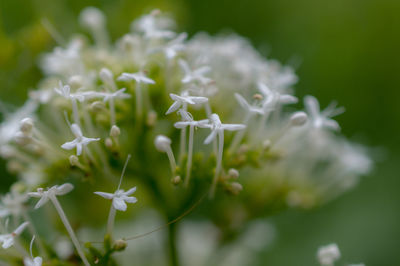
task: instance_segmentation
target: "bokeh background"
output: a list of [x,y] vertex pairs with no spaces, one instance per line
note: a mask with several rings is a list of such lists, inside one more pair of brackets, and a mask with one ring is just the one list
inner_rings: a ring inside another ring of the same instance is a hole
[[[0,0],[0,101],[16,106],[21,105],[26,98],[27,91],[35,86],[42,77],[36,62],[42,52],[51,50],[56,44],[44,28],[42,22],[45,17],[65,39],[80,28],[76,19],[82,8],[90,5],[99,7],[106,13],[111,34],[114,40],[129,30],[129,24],[132,19],[155,8],[170,12],[178,20],[179,30],[186,31],[191,35],[199,31],[206,31],[213,34],[223,31],[233,31],[248,38],[266,56],[294,66],[300,79],[296,89],[299,97],[309,94],[317,96],[323,107],[333,99],[348,109],[346,113],[337,118],[342,126],[342,133],[352,140],[360,142],[371,147],[371,153],[377,162],[374,172],[363,179],[358,187],[325,206],[311,211],[288,211],[272,218],[278,232],[276,240],[268,250],[260,252],[260,265],[317,265],[315,253],[318,246],[334,242],[340,246],[343,257],[342,262],[365,262],[368,266],[400,265],[400,141],[399,133],[400,121],[400,0],[341,0],[331,1],[309,0],[163,0],[120,0],[104,1],[62,0]],[[5,191],[14,178],[5,172],[4,162],[0,162],[1,180],[0,190]]]

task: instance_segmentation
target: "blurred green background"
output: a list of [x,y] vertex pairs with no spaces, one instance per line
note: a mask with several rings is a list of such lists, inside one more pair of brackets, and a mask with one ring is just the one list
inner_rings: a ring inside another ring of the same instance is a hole
[[[288,211],[272,219],[278,230],[278,237],[271,248],[260,254],[262,265],[317,265],[315,253],[318,246],[334,242],[340,246],[343,257],[342,262],[364,262],[368,265],[400,265],[400,192],[399,166],[400,88],[400,0],[343,0],[329,1],[311,0],[281,1],[263,0],[138,0],[134,1],[122,0],[104,1],[60,0],[0,0],[0,100],[17,106],[21,105],[26,97],[26,92],[37,84],[41,77],[37,64],[40,53],[51,50],[56,45],[41,24],[41,18],[47,18],[65,38],[77,31],[82,31],[77,22],[77,16],[83,7],[91,5],[100,7],[107,15],[109,28],[114,40],[129,30],[130,20],[154,8],[172,13],[178,21],[179,29],[193,34],[199,31],[215,33],[225,30],[231,30],[249,38],[260,51],[269,57],[296,66],[300,81],[296,87],[298,97],[310,94],[317,96],[324,107],[333,99],[348,109],[346,113],[337,118],[342,126],[342,133],[351,139],[373,147],[372,153],[377,163],[375,170],[370,176],[364,178],[358,187],[322,208],[310,211]],[[1,165],[1,190],[5,191],[13,178],[5,173],[3,161]]]

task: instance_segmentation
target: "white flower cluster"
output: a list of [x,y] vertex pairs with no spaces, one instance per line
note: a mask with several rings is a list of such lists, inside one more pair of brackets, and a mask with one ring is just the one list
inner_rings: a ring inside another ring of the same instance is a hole
[[[15,220],[26,219],[25,203],[28,196],[40,198],[35,208],[51,201],[59,214],[83,263],[90,265],[56,197],[70,192],[74,187],[68,183],[58,186],[54,182],[63,182],[70,172],[78,170],[84,176],[95,176],[100,179],[109,177],[116,168],[110,161],[119,161],[124,155],[132,154],[135,162],[144,162],[156,166],[140,165],[138,172],[143,169],[160,179],[165,177],[165,170],[159,170],[166,162],[152,153],[156,149],[167,154],[171,168],[173,184],[179,185],[183,174],[185,189],[192,189],[191,179],[209,184],[212,199],[220,187],[235,195],[241,192],[263,199],[266,192],[261,184],[269,184],[269,190],[282,186],[287,193],[283,196],[288,206],[312,207],[336,196],[355,184],[359,177],[370,170],[371,162],[361,147],[356,146],[338,136],[339,125],[332,117],[344,111],[333,104],[321,112],[317,99],[309,95],[305,99],[305,111],[288,112],[287,106],[298,102],[292,91],[297,79],[291,68],[272,60],[266,60],[252,48],[248,41],[236,35],[212,37],[202,33],[187,41],[187,33],[178,34],[172,30],[174,22],[156,10],[132,22],[132,30],[113,45],[105,29],[106,19],[100,11],[94,8],[87,8],[81,13],[80,22],[90,33],[95,45],[81,36],[45,55],[40,63],[46,76],[37,90],[31,92],[28,102],[14,114],[8,115],[0,125],[0,155],[7,160],[9,170],[18,174],[24,187],[22,195],[12,191],[2,199],[0,217],[12,215]],[[99,196],[112,201],[106,232],[111,235],[116,211],[125,211],[128,203],[135,203],[137,199],[131,196],[137,187],[126,190],[120,188],[129,157],[124,168],[119,186],[114,193],[94,192]],[[24,222],[14,233],[2,235],[0,240],[5,248],[10,246],[26,225]],[[25,260],[25,265],[41,265],[42,259],[32,257]],[[53,187],[26,193],[42,185],[49,185]],[[202,130],[195,134],[197,128],[210,130],[207,136]],[[174,157],[174,149],[179,149],[179,160]],[[238,182],[239,170],[246,175]],[[146,146],[149,138],[156,145]],[[178,122],[175,113],[181,118]]]

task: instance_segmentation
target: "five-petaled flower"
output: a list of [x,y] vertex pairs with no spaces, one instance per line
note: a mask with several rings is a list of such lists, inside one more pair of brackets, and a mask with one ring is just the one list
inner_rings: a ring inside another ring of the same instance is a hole
[[304,103],[307,111],[309,115],[312,126],[316,128],[324,128],[331,129],[336,131],[340,129],[339,123],[331,118],[344,112],[344,107],[336,108],[336,103],[333,103],[324,110],[320,112],[320,106],[318,101],[315,97],[311,96],[306,96],[304,99]]
[[64,143],[61,147],[62,148],[68,150],[70,150],[76,147],[77,154],[78,156],[82,154],[83,147],[87,145],[91,142],[100,140],[100,138],[90,138],[84,137],[80,128],[77,124],[72,124],[71,126],[71,130],[75,136],[76,137],[73,141]]
[[39,188],[38,187],[37,192],[30,192],[27,194],[31,197],[40,198],[40,199],[37,203],[34,208],[37,209],[39,208],[49,201],[52,197],[64,195],[68,193],[74,189],[73,185],[69,183],[64,183],[66,184],[60,185],[61,186],[56,185],[50,188],[46,191],[45,192],[43,188]]
[[71,89],[69,85],[63,85],[61,81],[59,81],[59,87],[54,89],[56,93],[66,98],[66,99],[77,100],[82,103],[85,99],[84,95],[83,94],[75,93],[71,93]]
[[181,59],[179,61],[180,68],[181,67],[184,72],[184,76],[182,80],[180,81],[183,83],[188,83],[197,81],[204,85],[212,81],[211,80],[211,79],[204,76],[206,74],[212,70],[209,66],[203,66],[193,70],[190,68],[187,62]]
[[214,113],[210,117],[210,124],[207,125],[203,124],[201,125],[203,126],[211,129],[211,132],[207,138],[205,139],[204,144],[208,144],[212,142],[216,137],[218,135],[223,135],[224,130],[233,131],[241,130],[246,128],[246,125],[240,124],[223,124],[220,119],[218,115]]
[[201,104],[204,103],[208,101],[208,98],[200,96],[189,96],[188,92],[186,91],[179,95],[181,96],[171,93],[170,94],[171,99],[175,101],[174,102],[167,111],[166,114],[167,115],[171,113],[176,111],[183,106],[185,110],[188,103],[189,104],[193,105],[197,104]]
[[15,239],[15,237],[19,236],[27,226],[28,226],[29,222],[24,222],[16,229],[11,233],[7,234],[4,234],[0,235],[0,242],[2,242],[2,246],[5,250],[6,249],[14,245]]
[[126,211],[127,207],[127,203],[136,203],[137,201],[136,197],[131,197],[130,195],[134,193],[136,191],[136,187],[134,187],[125,192],[124,190],[120,189],[119,189],[113,193],[99,192],[93,192],[96,194],[106,199],[112,199],[112,206],[116,209],[122,211]]

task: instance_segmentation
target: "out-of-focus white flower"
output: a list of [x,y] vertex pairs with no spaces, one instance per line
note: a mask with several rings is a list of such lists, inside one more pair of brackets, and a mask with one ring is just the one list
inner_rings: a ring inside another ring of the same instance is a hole
[[337,245],[338,244],[333,244],[335,243],[320,247],[317,252],[317,257],[319,262],[321,266],[333,266],[335,261],[337,261],[341,256],[340,250],[339,249]]
[[240,105],[250,114],[261,114],[261,115],[265,114],[266,110],[260,106],[254,105],[250,105],[243,96],[237,93],[234,93],[235,97]]
[[263,107],[266,109],[273,109],[275,108],[277,104],[285,105],[286,104],[292,104],[297,103],[298,99],[296,97],[289,94],[283,94],[278,91],[270,89],[267,85],[259,81],[258,85],[258,89],[263,96],[264,98],[263,103]]
[[24,222],[16,229],[11,233],[8,234],[4,234],[0,235],[0,242],[2,242],[2,247],[3,249],[7,249],[12,246],[14,245],[15,238],[20,235],[27,226],[28,226],[29,222]]
[[189,104],[193,105],[197,104],[201,104],[207,102],[209,98],[198,96],[189,96],[188,92],[184,91],[180,96],[172,93],[170,93],[170,98],[175,101],[174,102],[167,111],[166,114],[167,115],[171,113],[176,111],[183,106],[184,108]]
[[59,81],[59,87],[54,89],[55,92],[60,95],[67,99],[76,100],[80,101],[78,102],[82,102],[86,99],[85,98],[82,94],[76,93],[71,93],[71,89],[69,85],[63,85],[61,81]]
[[4,196],[1,200],[2,204],[0,207],[0,217],[4,217],[8,216],[12,214],[18,216],[16,215],[20,215],[24,207],[24,203],[26,202],[28,198],[26,194],[24,193],[20,193],[15,189],[11,189],[11,191]]
[[64,143],[61,147],[64,149],[69,150],[76,148],[77,153],[77,157],[78,156],[82,154],[83,147],[87,145],[92,142],[101,140],[99,139],[101,138],[90,138],[84,137],[80,128],[77,124],[72,124],[71,126],[71,130],[75,136],[76,137],[73,141]]
[[112,200],[112,204],[115,209],[122,211],[126,211],[127,207],[127,203],[136,203],[138,198],[134,197],[130,197],[130,195],[134,193],[136,191],[136,187],[134,187],[125,192],[124,190],[120,189],[119,189],[113,193],[99,192],[93,192],[96,194],[106,199],[110,199]]
[[131,97],[131,95],[126,93],[125,94],[126,88],[124,88],[117,91],[110,93],[105,92],[103,93],[99,93],[103,98],[104,96],[103,101],[105,102],[109,101],[111,99],[126,99]]
[[311,96],[305,96],[304,103],[307,111],[310,116],[310,119],[313,127],[318,128],[325,128],[337,131],[341,128],[336,121],[331,118],[344,112],[344,108],[336,108],[336,103],[334,103],[329,106],[321,112],[320,110],[320,106],[318,101],[315,97]]
[[33,252],[32,247],[33,249],[33,243],[35,239],[35,235],[34,234],[30,243],[30,253],[31,257],[25,257],[24,260],[24,265],[27,266],[42,266],[43,260],[41,257],[37,256],[38,257],[33,257]]
[[57,185],[54,186],[45,191],[43,188],[39,188],[38,187],[37,192],[30,192],[29,191],[28,196],[37,198],[41,198],[40,199],[37,203],[34,208],[37,209],[39,208],[48,202],[51,198],[52,197],[64,195],[68,193],[74,189],[73,185],[69,183],[65,183],[65,184],[59,186]]
[[163,46],[163,50],[167,59],[171,60],[171,59],[175,58],[179,51],[183,51],[185,48],[185,46],[183,42],[185,41],[187,37],[187,33],[181,33],[174,39],[170,41]]
[[155,84],[155,81],[147,77],[146,74],[142,71],[135,73],[123,73],[116,79],[119,81],[129,81],[134,80],[138,83],[151,84]]
[[154,10],[149,14],[145,15],[135,21],[132,25],[134,29],[144,34],[144,38],[173,38],[176,34],[176,33],[168,29],[174,24],[173,21],[165,17],[159,16],[160,12],[159,10]]
[[199,83],[204,85],[210,82],[211,80],[210,78],[203,76],[206,74],[210,72],[211,68],[208,66],[203,66],[193,70],[189,67],[188,63],[184,60],[180,59],[178,62],[180,66],[184,73],[184,78],[180,81],[183,83],[189,83],[197,81]]

